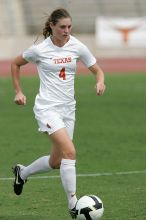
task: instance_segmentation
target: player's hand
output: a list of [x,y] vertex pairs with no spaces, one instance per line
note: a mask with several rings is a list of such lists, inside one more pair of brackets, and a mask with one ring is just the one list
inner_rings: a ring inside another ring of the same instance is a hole
[[14,100],[14,102],[18,105],[25,105],[26,103],[26,98],[22,92],[18,92],[15,97]]
[[100,96],[103,95],[104,92],[106,87],[104,83],[100,82],[98,82],[95,87],[96,89],[97,96],[98,95]]

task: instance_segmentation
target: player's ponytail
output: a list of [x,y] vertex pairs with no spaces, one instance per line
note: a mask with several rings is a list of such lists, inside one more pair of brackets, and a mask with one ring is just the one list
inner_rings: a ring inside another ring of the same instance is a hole
[[59,20],[59,19],[64,18],[71,18],[70,14],[64,9],[63,8],[59,8],[59,9],[54,10],[48,18],[45,23],[45,27],[43,29],[43,33],[44,39],[45,39],[51,35],[52,35],[52,30],[50,26],[50,22],[51,23],[54,25],[56,25]]
[[45,27],[43,29],[43,33],[44,39],[45,39],[51,35],[52,33],[52,29],[50,27],[50,16],[45,23]]

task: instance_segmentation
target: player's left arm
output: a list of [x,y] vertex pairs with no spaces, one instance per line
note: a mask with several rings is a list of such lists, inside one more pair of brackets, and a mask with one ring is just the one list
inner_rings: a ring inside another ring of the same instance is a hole
[[101,96],[104,92],[106,87],[104,83],[104,73],[97,63],[95,63],[95,64],[89,67],[88,69],[95,75],[96,79],[96,84],[95,88],[96,88],[97,95]]

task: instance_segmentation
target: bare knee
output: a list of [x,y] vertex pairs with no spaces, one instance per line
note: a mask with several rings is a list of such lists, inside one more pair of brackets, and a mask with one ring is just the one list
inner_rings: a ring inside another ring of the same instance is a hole
[[76,152],[74,148],[70,149],[67,149],[67,150],[63,152],[63,157],[64,159],[68,159],[75,160],[76,158]]
[[61,158],[60,160],[56,160],[56,161],[51,159],[50,157],[49,164],[50,165],[52,169],[59,169],[61,164]]

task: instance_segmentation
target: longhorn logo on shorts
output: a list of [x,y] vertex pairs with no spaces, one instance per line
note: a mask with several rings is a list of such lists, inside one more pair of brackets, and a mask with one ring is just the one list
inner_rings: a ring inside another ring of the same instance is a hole
[[51,128],[51,126],[47,123],[46,127],[47,126],[49,128]]

